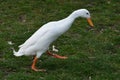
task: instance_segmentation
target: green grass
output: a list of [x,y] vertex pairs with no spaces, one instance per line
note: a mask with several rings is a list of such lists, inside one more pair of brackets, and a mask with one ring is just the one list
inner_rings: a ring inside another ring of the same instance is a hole
[[[0,80],[120,80],[120,13],[119,0],[96,0],[90,1],[92,0],[59,0],[0,0]],[[72,26],[70,30],[60,37],[53,44],[57,46],[57,47],[60,51],[58,52],[62,55],[65,55],[69,57],[67,60],[61,60],[50,57],[45,54],[42,55],[37,65],[39,68],[43,68],[47,69],[47,72],[35,72],[30,69],[31,64],[33,59],[31,56],[27,57],[23,56],[18,58],[14,56],[13,55],[11,48],[12,47],[15,47],[15,49],[27,39],[41,26],[46,23],[50,21],[59,20],[66,17],[75,10],[80,8],[84,8],[88,9],[91,13],[92,19],[95,26],[94,29],[90,30],[88,25],[85,19],[81,19],[81,18],[76,19]],[[11,41],[15,43],[13,46],[11,46],[6,42]]]

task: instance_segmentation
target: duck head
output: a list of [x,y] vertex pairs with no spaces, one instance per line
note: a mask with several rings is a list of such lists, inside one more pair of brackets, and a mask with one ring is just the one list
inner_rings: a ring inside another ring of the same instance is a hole
[[81,9],[77,10],[72,13],[75,18],[80,17],[88,19],[87,20],[87,21],[91,27],[95,27],[94,26],[91,19],[90,12],[86,9]]

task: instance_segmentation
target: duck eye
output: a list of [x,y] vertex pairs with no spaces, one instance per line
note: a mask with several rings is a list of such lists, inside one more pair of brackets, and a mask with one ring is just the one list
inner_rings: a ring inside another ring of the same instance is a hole
[[90,13],[85,13],[88,15]]

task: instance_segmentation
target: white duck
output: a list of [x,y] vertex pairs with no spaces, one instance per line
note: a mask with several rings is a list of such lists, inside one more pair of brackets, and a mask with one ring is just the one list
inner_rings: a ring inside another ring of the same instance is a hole
[[74,12],[64,19],[57,21],[53,21],[48,23],[44,25],[40,28],[27,40],[21,45],[20,44],[19,49],[17,53],[14,49],[13,52],[15,56],[21,56],[25,55],[27,56],[31,55],[35,55],[35,57],[33,61],[32,66],[31,65],[32,70],[37,71],[46,71],[43,69],[37,69],[35,66],[36,63],[38,59],[41,55],[47,51],[48,54],[53,56],[57,58],[64,59],[68,58],[64,56],[58,56],[60,55],[50,53],[50,51],[48,51],[49,45],[54,41],[61,35],[69,29],[76,18],[81,17],[86,18],[91,27],[93,27],[94,26],[91,20],[90,14],[88,10],[84,9],[80,9],[75,11]]

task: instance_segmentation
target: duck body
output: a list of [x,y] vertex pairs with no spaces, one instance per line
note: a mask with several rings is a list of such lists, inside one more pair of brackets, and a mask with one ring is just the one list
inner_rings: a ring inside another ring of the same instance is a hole
[[[73,13],[68,16],[68,17],[58,21],[53,21],[48,23],[44,25],[40,28],[28,39],[21,45],[20,44],[19,49],[17,53],[13,48],[13,52],[15,56],[21,56],[25,55],[27,56],[32,55],[36,55],[36,57],[34,58],[32,66],[31,65],[32,70],[37,71],[39,71],[38,69],[36,69],[35,65],[37,61],[37,60],[43,53],[47,51],[48,54],[56,58],[64,59],[68,58],[64,56],[58,56],[60,55],[50,53],[48,50],[50,44],[54,41],[61,35],[67,31],[71,26],[75,19],[79,17],[87,18],[88,22],[92,27],[93,25],[90,18],[90,14],[88,10],[84,9],[80,9],[73,12]],[[41,70],[40,71],[44,71],[45,70]]]
[[44,25],[40,28],[27,40],[21,45],[18,47],[20,48],[18,52],[14,52],[15,54],[13,55],[17,56],[28,55],[26,56],[31,55],[37,55],[37,57],[40,57],[42,53],[43,53],[47,50],[48,50],[50,44],[54,41],[61,35],[69,29],[72,24],[74,20],[75,19],[72,19],[69,17],[66,18],[58,21],[53,21],[48,23]]

